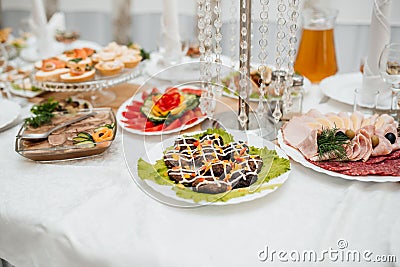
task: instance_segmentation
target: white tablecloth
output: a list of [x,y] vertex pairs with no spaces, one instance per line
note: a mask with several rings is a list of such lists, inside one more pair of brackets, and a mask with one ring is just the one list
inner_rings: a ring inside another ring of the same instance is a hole
[[[237,205],[219,206],[206,206],[201,208],[187,209],[172,208],[155,201],[142,192],[133,181],[125,165],[122,149],[122,136],[120,131],[110,150],[97,158],[47,164],[28,161],[14,152],[13,142],[18,126],[0,134],[0,257],[18,267],[31,266],[83,266],[88,267],[117,266],[261,266],[269,264],[273,266],[280,262],[275,253],[273,261],[269,258],[264,262],[258,258],[266,255],[259,252],[267,248],[271,251],[315,250],[319,255],[330,248],[341,251],[353,250],[373,252],[372,258],[377,255],[395,255],[400,263],[400,183],[370,183],[344,180],[317,173],[292,161],[292,173],[287,182],[275,192],[261,199]],[[322,95],[316,87],[306,95],[305,108],[318,107],[324,111],[350,110],[352,107],[330,100],[327,104],[317,105]],[[130,134],[129,139],[134,145],[139,156],[144,146],[142,138]],[[341,239],[348,243],[347,249],[340,250],[337,243]],[[326,254],[323,266],[334,264]],[[393,266],[395,263],[380,263],[375,266]],[[297,263],[301,266],[311,266],[310,262]],[[341,262],[339,257],[340,264],[351,266],[353,262]]]

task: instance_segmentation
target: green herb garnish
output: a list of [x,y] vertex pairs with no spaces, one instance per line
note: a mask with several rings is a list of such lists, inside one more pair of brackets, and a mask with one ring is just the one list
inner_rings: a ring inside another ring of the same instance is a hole
[[321,160],[327,159],[346,160],[347,158],[346,151],[344,146],[351,140],[344,134],[337,134],[339,130],[335,127],[331,129],[323,129],[317,138],[318,154]]
[[150,53],[146,51],[142,48],[140,50],[140,54],[142,57],[142,61],[148,59],[150,59]]
[[82,61],[82,58],[76,58],[68,60],[75,63],[80,63],[78,62]]
[[34,128],[36,128],[44,124],[49,123],[54,116],[52,112],[56,110],[59,105],[59,101],[55,101],[51,98],[49,98],[45,103],[38,105],[34,105],[31,109],[31,111],[35,116],[25,119],[25,123],[30,126]]

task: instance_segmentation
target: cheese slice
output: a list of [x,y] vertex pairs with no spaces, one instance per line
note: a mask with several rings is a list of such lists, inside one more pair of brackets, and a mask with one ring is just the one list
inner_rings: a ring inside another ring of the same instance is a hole
[[335,116],[331,116],[327,118],[337,127],[335,128],[342,129],[348,129],[345,126],[345,124],[343,120],[343,119],[336,115]]
[[327,118],[323,117],[319,118],[316,118],[316,121],[322,124],[323,128],[326,129],[330,129],[335,127],[334,123],[332,121]]
[[359,130],[361,128],[362,122],[364,118],[363,114],[359,112],[355,111],[350,116],[350,118],[353,123],[353,128],[351,128],[355,131]]

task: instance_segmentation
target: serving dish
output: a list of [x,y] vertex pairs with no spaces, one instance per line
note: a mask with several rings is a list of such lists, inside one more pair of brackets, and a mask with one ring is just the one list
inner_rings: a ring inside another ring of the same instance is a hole
[[[49,125],[45,125],[36,129],[31,127],[24,123],[18,133],[15,142],[15,151],[25,158],[37,161],[49,161],[64,160],[88,157],[100,154],[107,150],[111,145],[115,137],[117,131],[115,115],[110,108],[96,108],[87,110],[83,109],[73,113],[63,112],[56,115],[52,120],[52,125],[66,121],[96,111],[96,115],[68,126],[55,132],[46,139],[42,140],[30,141],[21,138],[22,134],[32,132],[36,133],[45,132],[54,126]],[[98,139],[94,137],[102,134],[96,133],[104,127],[108,127],[109,138]],[[60,135],[55,138],[54,135]],[[79,138],[82,135],[86,137]]]
[[380,182],[395,181],[400,181],[400,138],[398,138],[397,122],[387,114],[367,116],[357,111],[352,113],[343,112],[323,114],[317,110],[313,109],[300,116],[295,117],[283,125],[278,135],[278,142],[280,146],[290,157],[304,166],[328,175],[351,180]]
[[[260,173],[266,174],[266,176],[258,179],[263,179],[247,187],[234,189],[225,192],[216,194],[211,194],[196,192],[187,187],[183,187],[182,184],[176,184],[167,178],[159,176],[154,180],[154,173],[156,173],[165,151],[169,149],[174,143],[177,137],[168,139],[151,147],[138,161],[137,165],[133,166],[128,163],[132,176],[141,189],[153,198],[165,204],[180,207],[194,207],[212,204],[213,205],[220,205],[237,204],[257,199],[267,195],[273,192],[278,188],[288,179],[290,172],[290,163],[285,153],[271,142],[254,135],[247,135],[242,132],[230,132],[235,141],[246,141],[253,151],[266,151],[264,155],[268,154],[267,158],[263,157],[264,163]],[[128,150],[125,146],[125,154],[134,153],[134,151]],[[201,135],[205,132],[196,132],[189,135]],[[209,129],[206,133],[214,133],[215,129]],[[128,161],[130,156],[126,156]]]
[[140,63],[142,59],[140,50],[117,44],[113,42],[97,51],[88,47],[75,48],[71,50],[65,51],[61,54],[35,62],[35,71],[31,74],[32,85],[37,88],[47,91],[63,92],[78,91],[86,91],[97,90],[119,84],[130,80],[140,75],[141,71]]
[[353,176],[347,175],[332,171],[327,170],[317,166],[307,161],[300,151],[286,144],[283,140],[282,132],[280,131],[277,137],[278,143],[280,147],[287,155],[289,157],[293,160],[299,163],[305,167],[313,170],[317,172],[322,173],[334,177],[342,178],[348,180],[353,180],[365,182],[400,182],[400,176],[378,176],[374,175],[360,176]]
[[[206,117],[200,110],[198,106],[201,93],[201,89],[196,87],[184,86],[182,87],[170,88],[166,88],[159,90],[155,88],[150,92],[145,91],[135,95],[123,103],[117,111],[117,120],[119,125],[125,130],[131,133],[142,135],[155,135],[176,133],[190,128],[203,122]],[[158,121],[158,117],[154,118],[150,118],[152,114],[152,109],[160,103],[160,100],[154,102],[148,107],[147,111],[143,111],[144,102],[149,103],[148,99],[157,96],[166,96],[167,92],[171,92],[171,89],[177,92],[182,96],[186,96],[176,108],[177,111],[181,105],[189,105],[189,101],[191,107],[186,107],[185,109],[174,115],[169,115],[165,121]]]

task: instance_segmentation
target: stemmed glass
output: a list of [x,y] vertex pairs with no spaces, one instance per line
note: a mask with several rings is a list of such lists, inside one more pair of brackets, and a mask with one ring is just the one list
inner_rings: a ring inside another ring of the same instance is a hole
[[382,79],[387,83],[391,85],[392,95],[391,112],[395,117],[398,122],[399,118],[399,104],[400,82],[400,43],[391,43],[386,45],[381,54],[379,62],[379,69]]

